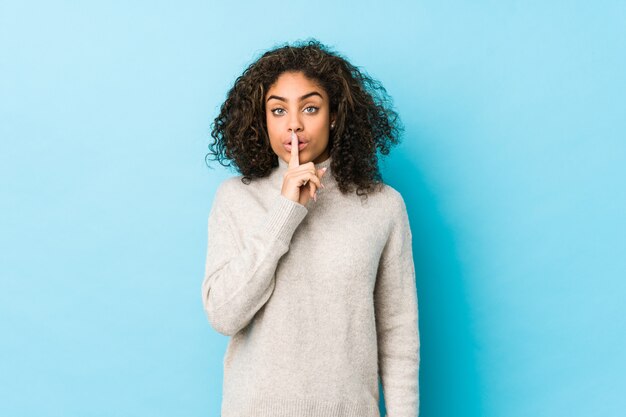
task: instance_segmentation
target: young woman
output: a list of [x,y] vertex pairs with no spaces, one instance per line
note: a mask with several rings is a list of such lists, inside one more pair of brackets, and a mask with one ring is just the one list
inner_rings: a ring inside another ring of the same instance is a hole
[[225,166],[235,166],[241,175],[228,178],[217,189],[208,220],[208,243],[205,273],[201,288],[203,305],[209,322],[216,331],[231,336],[224,359],[222,417],[379,417],[379,376],[382,385],[388,417],[416,417],[419,409],[418,379],[419,355],[418,311],[410,225],[404,201],[398,191],[381,181],[377,151],[386,156],[402,130],[397,113],[392,110],[384,87],[315,39],[300,44],[280,46],[265,53],[237,78],[213,124],[211,154]]

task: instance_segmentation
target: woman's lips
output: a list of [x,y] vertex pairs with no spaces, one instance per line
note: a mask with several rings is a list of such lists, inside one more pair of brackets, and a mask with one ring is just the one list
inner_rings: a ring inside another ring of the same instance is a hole
[[[298,150],[301,150],[305,148],[308,144],[308,142],[299,142],[298,146]],[[288,143],[284,144],[284,146],[287,151],[291,151],[291,143]]]

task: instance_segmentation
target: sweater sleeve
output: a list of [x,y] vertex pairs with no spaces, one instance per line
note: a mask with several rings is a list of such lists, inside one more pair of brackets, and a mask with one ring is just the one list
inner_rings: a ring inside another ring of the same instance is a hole
[[234,225],[228,211],[227,200],[224,195],[227,191],[221,186],[216,193],[213,205],[208,218],[208,239],[204,279],[201,286],[203,306],[209,322],[215,330],[224,335],[232,336],[245,327],[259,310],[269,299],[274,289],[276,268],[279,260],[288,250],[292,236],[296,229],[309,211],[306,207],[279,194],[273,198],[268,210],[253,228],[235,234]]
[[404,201],[399,194],[399,209],[394,211],[394,224],[380,259],[374,294],[376,325],[377,329],[379,373],[383,389],[387,417],[417,417],[419,412],[419,377],[420,347],[418,323],[418,305],[412,249],[412,234]]

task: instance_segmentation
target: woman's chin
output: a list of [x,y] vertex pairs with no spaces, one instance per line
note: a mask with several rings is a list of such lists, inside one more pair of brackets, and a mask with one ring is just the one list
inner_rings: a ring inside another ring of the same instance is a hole
[[[304,151],[300,151],[298,155],[299,164],[303,164],[309,162],[310,159],[307,152],[306,154]],[[291,159],[291,155],[290,153],[286,155],[285,160],[289,161]]]

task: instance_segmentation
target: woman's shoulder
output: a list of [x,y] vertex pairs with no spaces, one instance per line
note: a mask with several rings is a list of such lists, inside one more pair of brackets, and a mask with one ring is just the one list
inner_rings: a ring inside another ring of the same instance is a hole
[[230,191],[237,188],[241,185],[244,185],[242,181],[243,176],[241,175],[236,175],[225,178],[218,186],[218,191],[223,190]]
[[267,194],[271,189],[272,185],[268,177],[255,179],[244,182],[244,175],[234,175],[224,179],[217,187],[215,194],[215,201],[221,204],[229,205],[234,203],[240,206],[248,200],[257,201]]
[[406,235],[411,236],[411,229],[409,215],[404,197],[400,190],[388,184],[383,184],[381,195],[383,200],[380,204],[384,206],[383,211],[385,215],[383,217],[385,223],[388,228],[389,238],[403,234]]
[[386,209],[393,210],[406,210],[406,207],[403,195],[398,189],[382,181],[379,193],[375,193],[380,199],[380,203],[385,206]]
[[241,186],[244,185],[241,180],[242,176],[240,175],[226,177],[217,187],[215,194],[214,201],[214,205],[219,205],[228,207],[236,198],[241,197],[240,190],[241,192]]

